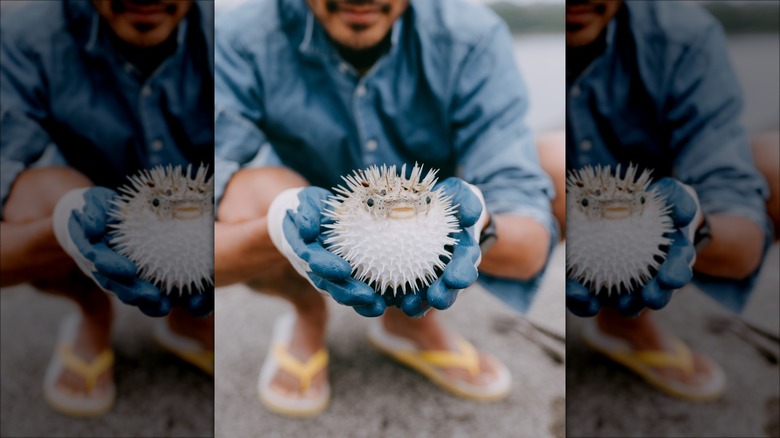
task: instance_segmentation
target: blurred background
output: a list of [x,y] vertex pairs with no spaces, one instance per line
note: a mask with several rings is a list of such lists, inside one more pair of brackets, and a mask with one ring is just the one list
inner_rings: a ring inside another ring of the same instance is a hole
[[[61,320],[77,308],[71,301],[38,291],[28,284],[0,289],[0,418],[0,437],[41,437],[46,436],[69,437],[204,437],[213,435],[213,379],[199,370],[186,364],[160,348],[152,339],[152,327],[155,320],[144,315],[136,308],[131,308],[114,299],[115,319],[112,342],[115,355],[114,377],[117,388],[117,399],[114,408],[107,415],[86,419],[74,418],[54,412],[45,402],[42,388],[46,369],[54,352]],[[13,20],[13,15],[19,8],[40,6],[41,1],[23,1],[1,0],[0,11],[4,20]]]
[[[694,348],[709,356],[724,368],[728,383],[724,397],[712,403],[695,403],[678,400],[659,393],[635,375],[585,347],[577,334],[582,328],[582,319],[567,314],[567,432],[571,437],[680,436],[717,437],[780,437],[780,371],[778,367],[779,345],[754,334],[716,303],[691,285],[677,292],[668,307],[656,313],[656,319],[670,331]],[[767,131],[777,133],[780,125],[780,1],[688,1],[706,9],[720,21],[728,37],[728,53],[741,85],[744,96],[743,124],[752,140]],[[763,328],[776,335],[780,326],[778,311],[780,304],[779,246],[776,242],[769,250],[758,281],[742,317],[749,324]],[[510,12],[518,9],[517,3],[501,3],[493,6]],[[552,5],[536,5],[540,11],[550,9]]]
[[[513,377],[513,391],[506,402],[483,404],[459,399],[444,392],[420,375],[391,361],[370,346],[365,337],[368,321],[349,308],[332,303],[327,343],[331,357],[329,373],[333,393],[332,404],[325,413],[313,419],[295,420],[280,417],[265,410],[258,400],[256,381],[267,350],[274,321],[287,308],[283,302],[252,292],[241,285],[216,290],[216,436],[238,438],[308,436],[379,437],[467,437],[480,436],[503,437],[564,437],[564,345],[541,334],[529,322],[563,335],[565,314],[564,301],[564,249],[560,245],[554,254],[536,300],[525,320],[476,285],[463,293],[452,308],[440,313],[442,320],[480,348],[495,355],[509,367]],[[515,56],[530,95],[530,106],[526,121],[536,133],[565,128],[565,76],[564,1],[550,0],[540,4],[525,1],[512,4],[488,4],[510,22],[515,42]],[[247,0],[217,0],[215,4],[218,19],[220,13]]]

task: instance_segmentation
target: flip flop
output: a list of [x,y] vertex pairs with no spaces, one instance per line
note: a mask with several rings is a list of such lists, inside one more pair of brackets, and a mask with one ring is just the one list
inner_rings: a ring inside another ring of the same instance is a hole
[[163,319],[159,319],[155,322],[152,334],[153,338],[162,348],[203,371],[212,376],[214,375],[214,350],[210,350],[204,349],[200,343],[193,339],[178,334],[172,331],[168,325],[167,321]]
[[599,329],[595,321],[586,321],[583,333],[583,340],[587,346],[632,370],[654,387],[676,398],[694,401],[712,401],[721,396],[725,390],[726,384],[725,374],[722,368],[711,360],[713,375],[710,381],[703,385],[695,386],[689,385],[679,381],[669,379],[658,373],[657,367],[669,367],[678,369],[687,374],[694,373],[694,360],[693,355],[687,346],[677,338],[672,338],[671,342],[674,352],[652,350],[638,351],[625,340],[606,334]]
[[[280,317],[275,324],[269,349],[258,379],[258,389],[260,400],[270,411],[281,415],[295,417],[308,417],[318,415],[326,409],[329,403],[331,391],[327,380],[322,391],[316,397],[310,397],[311,381],[317,373],[326,368],[328,361],[328,352],[323,348],[313,354],[306,362],[302,362],[288,352],[289,344],[292,339],[296,316],[291,312]],[[275,392],[270,383],[278,370],[282,370],[289,374],[298,378],[300,382],[300,397],[291,397]]]
[[504,399],[508,396],[511,388],[511,375],[509,371],[504,365],[497,361],[498,367],[497,379],[488,386],[474,385],[453,377],[442,370],[446,368],[461,368],[466,370],[474,376],[479,374],[479,357],[473,345],[462,338],[456,338],[457,351],[435,350],[421,350],[412,341],[392,334],[386,331],[380,321],[372,321],[368,334],[368,339],[373,346],[397,361],[423,374],[440,387],[459,397],[477,401],[496,401]]
[[[107,349],[102,352],[92,361],[88,362],[75,354],[73,347],[77,338],[81,315],[73,313],[65,318],[60,327],[56,349],[47,369],[44,380],[43,387],[45,399],[53,409],[66,415],[84,417],[101,415],[111,410],[115,401],[116,389],[114,382],[104,391],[98,392],[94,391],[98,377],[113,366],[114,356],[112,349]],[[72,372],[85,380],[87,388],[87,395],[78,395],[63,390],[56,383],[58,379],[64,370]]]

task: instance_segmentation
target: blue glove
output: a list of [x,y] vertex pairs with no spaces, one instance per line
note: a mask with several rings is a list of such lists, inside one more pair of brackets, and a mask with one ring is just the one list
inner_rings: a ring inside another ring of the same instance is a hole
[[316,187],[307,187],[286,190],[278,195],[271,204],[267,218],[270,237],[277,249],[284,255],[299,274],[305,278],[320,292],[329,294],[337,303],[352,307],[362,316],[373,317],[382,315],[386,308],[385,300],[368,285],[351,277],[351,267],[347,261],[324,248],[322,235],[323,225],[333,221],[322,214],[324,203],[332,194],[327,190]]
[[602,306],[615,307],[623,315],[627,317],[637,316],[646,308],[657,310],[666,306],[671,299],[673,292],[687,284],[693,277],[692,267],[695,261],[695,250],[692,242],[695,231],[701,220],[702,215],[697,196],[693,189],[673,178],[665,177],[651,184],[648,190],[656,190],[671,208],[670,216],[675,230],[668,236],[672,241],[669,246],[666,257],[655,276],[646,283],[640,291],[615,296],[597,295],[591,293],[585,286],[571,279],[567,279],[566,290],[567,308],[577,316],[587,317],[596,315]]
[[447,196],[452,196],[452,201],[456,208],[456,216],[462,230],[453,236],[459,241],[452,250],[452,256],[442,275],[426,288],[414,294],[408,294],[402,299],[401,308],[409,316],[418,317],[423,315],[432,308],[443,310],[452,306],[457,298],[459,292],[474,283],[478,276],[477,268],[481,260],[481,252],[479,244],[479,237],[484,226],[487,221],[487,211],[482,194],[476,187],[458,178],[450,177],[435,186],[434,190],[442,189]]
[[55,235],[60,245],[75,261],[84,274],[91,278],[100,288],[117,296],[123,303],[137,307],[148,316],[166,316],[171,310],[171,301],[159,289],[147,281],[138,278],[136,265],[127,258],[112,250],[108,244],[107,227],[113,219],[107,214],[111,207],[112,200],[118,195],[112,190],[100,186],[86,189],[76,189],[69,192],[57,203],[53,216],[53,223]]

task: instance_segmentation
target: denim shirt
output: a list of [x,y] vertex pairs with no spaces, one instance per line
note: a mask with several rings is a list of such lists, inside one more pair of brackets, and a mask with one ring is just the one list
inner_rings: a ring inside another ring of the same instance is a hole
[[[674,2],[626,2],[607,28],[606,49],[575,80],[567,83],[567,169],[576,169],[586,165],[610,165],[634,163],[653,170],[654,179],[671,176],[692,187],[697,192],[704,215],[733,215],[748,219],[764,230],[767,249],[772,231],[765,212],[765,202],[768,192],[765,180],[755,168],[746,134],[739,121],[742,105],[741,89],[728,59],[725,36],[717,21],[698,7]],[[743,308],[757,273],[741,281],[718,279],[696,273],[694,283],[729,309],[738,311]]]
[[54,156],[83,173],[98,185],[114,188],[127,182],[126,177],[141,169],[163,164],[211,163],[213,159],[213,78],[212,69],[213,11],[211,3],[196,4],[177,28],[177,49],[146,79],[115,50],[109,37],[110,30],[89,1],[69,1],[62,2],[43,2],[24,7],[2,18],[2,73],[0,156],[1,171],[0,194],[4,203],[12,184],[19,173],[40,160],[45,150],[47,157]]
[[[557,238],[556,225],[549,209],[553,186],[540,167],[532,135],[523,120],[528,104],[527,93],[514,60],[511,38],[504,23],[487,9],[459,1],[414,1],[392,27],[390,49],[362,76],[339,57],[321,26],[302,0],[278,0],[248,3],[217,17],[215,59],[216,138],[215,143],[215,191],[218,201],[232,175],[243,166],[283,165],[297,171],[313,185],[328,188],[341,184],[340,176],[375,164],[395,165],[421,163],[427,168],[439,168],[439,179],[456,176],[481,188],[490,214],[511,214],[531,217],[544,225],[551,235],[551,248]],[[541,274],[525,283],[479,274],[483,285],[523,312],[529,305]]]

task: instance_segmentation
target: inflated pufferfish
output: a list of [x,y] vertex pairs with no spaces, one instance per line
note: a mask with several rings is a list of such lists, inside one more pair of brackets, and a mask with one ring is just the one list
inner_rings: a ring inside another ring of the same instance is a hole
[[445,195],[442,189],[433,191],[438,170],[431,170],[421,179],[422,167],[415,164],[408,179],[406,176],[406,164],[401,167],[400,175],[396,173],[396,166],[373,166],[342,177],[346,184],[332,189],[338,194],[326,202],[329,207],[323,214],[335,222],[326,226],[324,245],[331,251],[347,260],[353,269],[353,277],[370,285],[392,303],[392,298],[415,292],[429,285],[440,275],[451,255],[450,248],[458,242],[449,234],[459,232],[459,225],[450,197]]
[[567,277],[578,281],[595,293],[627,293],[641,288],[650,280],[666,256],[664,247],[672,242],[666,235],[673,231],[673,222],[669,215],[671,208],[655,190],[647,191],[651,180],[651,172],[645,169],[636,179],[637,167],[629,166],[622,178],[619,164],[613,176],[610,166],[585,167],[568,173],[566,185],[567,214],[566,253]]
[[181,166],[158,166],[129,177],[130,184],[120,188],[121,196],[114,201],[115,208],[110,213],[118,222],[109,226],[113,228],[110,238],[111,245],[118,253],[127,257],[135,263],[139,270],[139,277],[156,285],[162,291],[168,294],[178,290],[179,295],[186,293],[202,292],[213,285],[213,228],[214,213],[212,177],[207,178],[208,166],[201,165],[191,178],[191,164],[184,171]]

